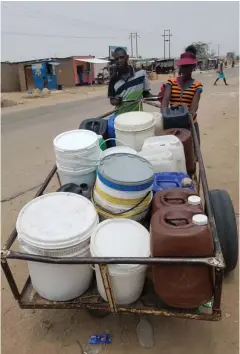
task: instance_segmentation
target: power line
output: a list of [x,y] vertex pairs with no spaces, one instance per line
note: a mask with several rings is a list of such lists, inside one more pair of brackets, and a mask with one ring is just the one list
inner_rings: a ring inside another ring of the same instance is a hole
[[[84,24],[96,27],[100,27],[104,28],[108,30],[120,32],[129,32],[132,30],[128,29],[121,29],[103,24],[98,23],[84,20],[83,19],[79,19],[75,17],[64,16],[59,14],[46,12],[38,9],[33,10],[22,6],[16,5],[13,6],[15,7],[9,7],[5,2],[1,4],[3,4],[3,8],[8,9],[12,12],[12,11],[16,10],[19,18],[19,11],[15,8],[17,7],[21,10],[25,10],[25,13],[29,15],[28,16],[29,18],[38,19],[42,19],[38,14],[42,14],[43,18],[44,19],[49,18],[51,21],[52,19],[59,20],[57,19],[64,20],[69,20],[72,26],[74,23],[79,26],[82,24]],[[141,30],[141,34],[143,32],[144,35],[160,36],[159,35],[158,31],[154,32],[145,32]]]
[[[114,27],[109,26],[101,23],[99,23],[88,21],[74,17],[64,16],[59,14],[53,13],[49,13],[41,10],[35,9],[37,10],[32,10],[28,8],[25,8],[21,6],[17,7],[21,10],[25,10],[25,14],[27,14],[29,18],[38,19],[42,19],[39,15],[45,16],[44,17],[44,19],[49,18],[47,19],[54,20],[52,19],[58,20],[62,20],[66,21],[66,20],[70,21],[71,25],[75,23],[76,25],[81,26],[81,24],[90,25],[88,26],[95,27],[102,27],[106,29],[107,30],[112,30],[120,32],[128,32],[131,30],[125,29],[121,29]],[[16,10],[15,8],[11,9],[13,8],[7,6],[6,7],[4,3],[4,7],[12,12],[12,10]],[[17,9],[18,15],[19,17],[19,13]]]
[[83,39],[115,39],[119,37],[100,37],[84,36],[66,35],[59,34],[59,35],[50,34],[38,33],[21,32],[7,31],[1,31],[2,34],[11,35],[32,36],[30,37],[40,37],[59,38],[64,38]]

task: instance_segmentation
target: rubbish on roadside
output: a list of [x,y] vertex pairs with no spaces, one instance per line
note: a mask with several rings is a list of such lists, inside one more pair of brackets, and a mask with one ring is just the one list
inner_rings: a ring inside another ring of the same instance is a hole
[[142,347],[147,348],[152,348],[154,345],[153,333],[153,329],[150,323],[145,319],[140,319],[136,329],[137,334],[139,343]]
[[99,354],[103,352],[106,347],[106,345],[111,344],[111,335],[108,333],[103,333],[105,334],[94,335],[90,337],[87,348],[84,350],[84,354]]
[[91,336],[88,342],[90,344],[111,344],[111,335],[109,334],[102,334],[98,335],[95,335]]

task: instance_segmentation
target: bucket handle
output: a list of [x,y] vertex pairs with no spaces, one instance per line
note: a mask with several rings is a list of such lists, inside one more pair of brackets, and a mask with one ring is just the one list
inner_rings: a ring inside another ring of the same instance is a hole
[[105,212],[109,214],[111,214],[114,216],[120,216],[130,212],[134,210],[135,209],[145,201],[150,194],[151,192],[150,190],[137,204],[126,211],[118,213],[113,214],[114,213],[111,213],[107,210],[97,204],[94,198],[94,193],[93,193],[95,186],[94,186],[93,190],[92,188],[91,199],[94,205],[101,209]]
[[103,144],[104,143],[108,141],[109,141],[113,140],[118,141],[124,145],[124,146],[129,147],[130,147],[130,146],[126,144],[126,143],[119,139],[113,138],[109,138],[100,143],[100,149]]

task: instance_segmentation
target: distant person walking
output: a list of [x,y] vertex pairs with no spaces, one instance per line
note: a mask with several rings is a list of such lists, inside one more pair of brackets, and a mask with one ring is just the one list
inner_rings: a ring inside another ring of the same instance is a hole
[[227,84],[225,76],[223,69],[223,64],[224,64],[222,60],[220,63],[219,71],[218,72],[218,76],[214,83],[214,85],[217,85],[217,83],[219,79],[223,79],[224,82],[226,86],[228,86],[228,82]]

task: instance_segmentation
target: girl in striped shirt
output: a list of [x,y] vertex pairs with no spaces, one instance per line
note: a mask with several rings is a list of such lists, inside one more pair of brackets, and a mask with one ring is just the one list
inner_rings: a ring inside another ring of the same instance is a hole
[[199,140],[200,140],[199,132],[199,128],[197,120],[197,112],[202,91],[203,86],[199,81],[192,78],[192,73],[197,63],[196,56],[192,53],[186,51],[185,53],[181,54],[180,60],[176,63],[179,67],[181,76],[174,78],[169,79],[166,84],[164,90],[161,105],[162,108],[166,108],[170,106],[177,105],[187,105],[189,112],[192,116],[194,121],[195,127]]

